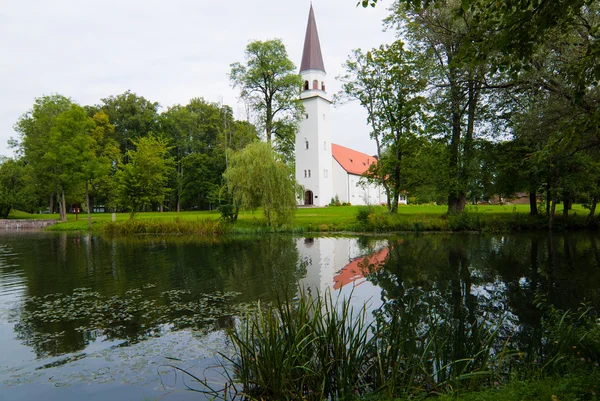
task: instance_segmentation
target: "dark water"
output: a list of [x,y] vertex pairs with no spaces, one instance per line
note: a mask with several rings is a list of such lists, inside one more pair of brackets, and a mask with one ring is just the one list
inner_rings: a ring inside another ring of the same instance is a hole
[[106,238],[101,236],[69,234],[8,232],[0,231],[0,399],[15,400],[43,397],[47,400],[92,399],[203,399],[196,393],[187,392],[180,376],[166,365],[175,365],[209,377],[216,353],[229,349],[222,330],[234,324],[234,316],[244,312],[244,304],[272,298],[275,291],[295,291],[299,282],[313,292],[331,290],[351,295],[354,304],[368,303],[373,309],[390,304],[407,304],[415,300],[435,307],[439,313],[466,319],[470,316],[509,316],[516,337],[539,324],[540,312],[535,306],[541,300],[562,309],[576,309],[584,302],[597,308],[600,303],[600,240],[595,233],[483,235],[407,235],[391,237],[299,238],[284,236],[205,241],[191,238],[165,237]]

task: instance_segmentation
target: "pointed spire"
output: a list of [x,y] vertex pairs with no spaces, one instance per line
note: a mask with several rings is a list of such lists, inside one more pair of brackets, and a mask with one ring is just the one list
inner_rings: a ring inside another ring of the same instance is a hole
[[318,34],[313,8],[311,2],[305,40],[300,72],[302,72],[311,69],[320,70],[325,72],[324,64]]

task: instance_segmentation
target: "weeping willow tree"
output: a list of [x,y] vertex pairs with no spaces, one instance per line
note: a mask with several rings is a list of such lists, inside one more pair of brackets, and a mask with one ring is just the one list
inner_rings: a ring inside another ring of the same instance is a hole
[[256,142],[249,145],[239,152],[232,153],[229,162],[229,166],[224,174],[228,189],[232,195],[235,205],[244,209],[253,210],[262,207],[268,226],[290,224],[295,216],[297,202],[297,198],[302,192],[294,177],[293,172],[288,165],[282,162],[278,156],[266,142]]

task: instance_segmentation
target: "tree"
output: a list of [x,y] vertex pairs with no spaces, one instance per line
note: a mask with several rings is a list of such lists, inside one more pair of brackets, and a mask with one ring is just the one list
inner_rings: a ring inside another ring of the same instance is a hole
[[[97,194],[102,187],[107,188],[113,187],[111,174],[115,172],[114,166],[116,166],[120,157],[120,152],[117,143],[112,136],[115,128],[109,121],[108,115],[101,111],[94,114],[93,119],[95,126],[89,135],[91,136],[89,158],[83,162],[83,173],[85,181],[85,193],[86,209],[88,217],[89,228],[92,229],[91,214],[92,204],[90,200],[91,195]],[[114,192],[109,189],[111,194]],[[105,191],[104,196],[108,195]]]
[[[446,137],[448,145],[448,185],[448,214],[461,213],[466,205],[469,185],[476,170],[475,147],[477,128],[481,121],[480,110],[489,75],[489,66],[485,60],[470,64],[463,62],[460,56],[471,43],[474,29],[472,16],[467,13],[460,13],[461,7],[460,0],[448,0],[437,4],[436,7],[414,7],[397,0],[392,9],[392,14],[387,21],[388,25],[395,27],[410,40],[410,49],[435,61],[435,67],[431,69],[432,74],[426,77],[431,84],[429,93],[434,100],[434,112],[428,126],[430,131],[438,130],[437,135]],[[419,75],[424,72],[414,72]]]
[[296,72],[296,67],[288,57],[285,47],[280,39],[264,41],[255,41],[248,44],[245,53],[246,63],[242,64],[238,62],[231,64],[230,80],[235,88],[239,88],[241,97],[258,115],[258,127],[264,132],[267,144],[271,145],[272,139],[277,143],[294,143],[294,136],[297,130],[297,125],[303,109],[298,94],[302,84],[302,79]]
[[[97,107],[108,115],[110,123],[115,126],[114,133],[114,137],[118,144],[122,154],[126,155],[128,150],[131,150],[135,141],[152,133],[156,133],[158,129],[158,112],[159,104],[148,100],[142,96],[138,96],[130,91],[127,91],[122,94],[116,96],[112,96],[102,99],[103,104]],[[92,110],[92,116],[96,110]]]
[[222,175],[226,167],[226,149],[238,149],[257,138],[255,129],[251,124],[235,121],[231,107],[208,102],[201,98],[194,98],[185,106],[175,105],[160,115],[161,132],[168,139],[171,146],[171,152],[176,163],[177,174],[175,180],[171,183],[173,203],[179,212],[182,207],[202,209],[211,206],[210,197],[223,183]]
[[84,108],[59,95],[37,98],[32,111],[26,114],[18,121],[16,128],[22,135],[22,150],[25,161],[31,165],[35,180],[47,193],[55,194],[58,202],[61,220],[66,222],[66,195],[74,195],[84,180],[84,164],[93,157],[91,130],[94,128],[94,122],[87,114]]
[[402,163],[410,148],[409,144],[419,131],[418,117],[422,113],[426,100],[421,94],[426,87],[425,75],[418,76],[414,74],[415,70],[425,71],[425,61],[412,52],[405,50],[402,42],[398,41],[389,46],[385,46],[363,53],[357,49],[345,65],[347,73],[342,79],[343,84],[341,98],[357,99],[368,112],[368,121],[372,128],[371,137],[377,142],[378,162],[369,168],[368,178],[382,184],[387,194],[388,210],[397,212],[399,195],[403,189]]
[[168,186],[169,176],[174,172],[173,159],[169,155],[169,147],[164,139],[150,135],[133,142],[136,149],[127,151],[129,163],[121,165],[117,175],[119,203],[131,211],[130,219],[134,218],[135,212],[154,203],[162,204],[169,190]]
[[26,211],[31,211],[37,204],[37,197],[31,181],[28,169],[22,159],[0,158],[0,218],[7,218],[12,209],[18,209]]
[[293,172],[288,165],[279,160],[276,154],[269,145],[263,142],[254,142],[238,152],[233,152],[229,160],[229,166],[225,172],[224,177],[236,205],[252,210],[262,206],[268,227],[274,224],[281,225],[291,223],[296,212],[297,198],[302,192],[294,178]]
[[49,198],[49,209],[53,213],[55,204],[59,199],[55,197],[56,193],[56,189],[53,185],[53,181],[50,177],[53,166],[49,166],[42,161],[48,149],[48,145],[47,140],[58,116],[65,111],[68,110],[72,103],[70,98],[57,94],[36,98],[32,109],[23,114],[16,123],[14,127],[15,131],[19,133],[19,140],[13,139],[11,145],[17,149],[17,154],[23,157],[26,163],[31,166],[31,173],[35,182],[39,187],[40,191]]

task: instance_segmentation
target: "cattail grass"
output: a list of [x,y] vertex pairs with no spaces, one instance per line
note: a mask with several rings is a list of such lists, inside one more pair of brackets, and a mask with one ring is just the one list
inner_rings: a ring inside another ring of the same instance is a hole
[[[498,373],[489,367],[499,367],[508,354],[494,351],[498,333],[485,322],[464,327],[437,317],[426,321],[415,319],[414,310],[408,308],[376,313],[373,319],[365,306],[353,309],[348,299],[327,293],[313,298],[301,290],[299,298],[296,302],[280,296],[272,305],[261,305],[228,334],[235,348],[234,357],[226,358],[233,365],[241,393],[252,399],[303,400],[322,400],[326,399],[345,400],[372,393],[381,393],[391,398],[414,394],[443,392],[448,389],[471,388],[487,383]],[[463,335],[470,339],[464,342]]]

